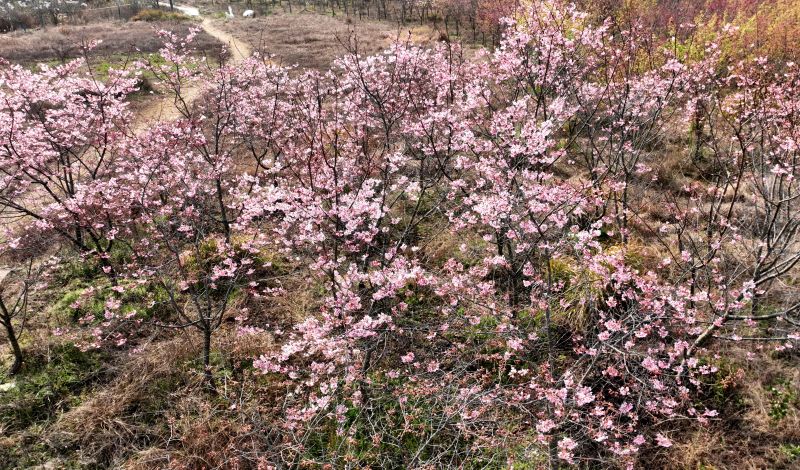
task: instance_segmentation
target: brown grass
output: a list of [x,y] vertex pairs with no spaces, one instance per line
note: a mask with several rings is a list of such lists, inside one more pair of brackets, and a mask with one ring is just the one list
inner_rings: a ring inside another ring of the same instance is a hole
[[147,469],[176,468],[230,468],[240,462],[247,468],[245,454],[256,449],[265,450],[268,433],[261,429],[270,416],[260,404],[258,378],[250,371],[242,370],[240,364],[264,351],[271,341],[269,334],[238,337],[233,329],[226,329],[217,333],[215,344],[226,363],[233,366],[232,375],[218,380],[216,395],[205,392],[199,369],[186,366],[195,360],[200,350],[196,335],[184,334],[152,344],[140,354],[127,361],[122,361],[116,377],[107,385],[73,409],[64,414],[47,432],[46,443],[50,449],[78,457],[80,461],[104,468]]
[[416,42],[428,40],[427,33],[434,34],[425,28],[403,29],[392,23],[365,20],[348,22],[345,17],[334,17],[313,13],[295,14],[281,13],[273,15],[251,19],[238,18],[216,23],[222,28],[252,45],[256,51],[266,55],[275,55],[277,60],[284,65],[292,65],[324,71],[328,69],[333,61],[347,52],[346,45],[351,37],[358,39],[359,52],[364,55],[371,55],[382,51],[398,39],[405,40],[410,37]]
[[[723,394],[716,405],[721,418],[704,427],[694,425],[680,427],[670,434],[674,444],[670,450],[657,452],[650,462],[649,468],[682,469],[779,469],[798,468],[798,459],[787,454],[785,447],[800,444],[800,399],[796,396],[800,389],[800,371],[796,366],[796,356],[764,350],[751,360],[746,360],[746,351],[737,345],[722,346],[719,353],[729,361],[722,367],[714,388]],[[775,408],[780,399],[769,391],[774,385],[785,391],[793,390],[794,394],[788,401],[785,413],[775,416]]]
[[[119,54],[131,54],[140,51],[146,53],[157,52],[163,44],[156,32],[162,28],[185,36],[193,25],[189,22],[115,22],[111,21],[81,26],[71,26],[23,31],[0,35],[0,56],[12,62],[23,63],[30,63],[52,61],[62,61],[82,55],[82,46],[97,39],[102,42],[92,51],[92,55],[101,57]],[[214,57],[218,57],[223,46],[216,39],[201,31],[194,40],[194,45],[199,52]]]
[[[153,383],[180,381],[183,374],[178,365],[199,355],[199,343],[190,335],[182,335],[174,339],[162,342],[145,349],[143,353],[123,363],[115,379],[98,393],[65,414],[56,422],[47,439],[49,446],[53,448],[77,448],[82,458],[91,461],[111,461],[118,453],[135,451],[137,444],[146,447],[145,442],[156,437],[153,433],[159,434],[157,427],[150,429],[140,423],[149,422],[144,404],[151,399]],[[160,417],[154,417],[156,422],[160,421]]]
[[185,21],[190,20],[190,17],[177,12],[172,12],[156,9],[143,9],[131,18],[131,21],[143,21],[147,22],[170,21]]

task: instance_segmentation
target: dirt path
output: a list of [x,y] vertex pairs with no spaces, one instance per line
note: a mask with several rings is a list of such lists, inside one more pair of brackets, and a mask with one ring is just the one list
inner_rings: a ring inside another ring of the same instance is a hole
[[[134,123],[134,130],[138,132],[146,128],[149,123],[161,120],[171,120],[179,118],[180,114],[175,104],[175,96],[165,96],[149,104],[139,111]],[[200,25],[204,31],[227,46],[230,56],[227,63],[231,65],[236,65],[241,63],[252,54],[252,49],[249,44],[236,38],[215,26],[210,18],[203,18]],[[197,85],[192,85],[182,90],[182,97],[188,104],[198,97],[200,90]],[[201,17],[197,8],[176,5],[175,8],[188,16]]]
[[236,65],[242,62],[251,55],[252,49],[249,44],[216,27],[210,19],[207,18],[202,21],[201,25],[206,32],[228,46],[228,49],[231,55],[228,63],[232,65]]

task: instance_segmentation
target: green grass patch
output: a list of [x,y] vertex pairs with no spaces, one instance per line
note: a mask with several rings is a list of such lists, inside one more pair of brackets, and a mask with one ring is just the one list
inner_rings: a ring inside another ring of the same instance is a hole
[[0,393],[0,426],[8,430],[16,430],[28,428],[32,425],[52,420],[60,413],[80,403],[81,399],[80,395],[87,387],[102,376],[102,354],[95,351],[82,351],[73,344],[57,345],[49,351],[46,356],[28,357],[21,372],[13,377],[7,377],[4,372],[0,373],[0,382],[15,384],[8,390]]

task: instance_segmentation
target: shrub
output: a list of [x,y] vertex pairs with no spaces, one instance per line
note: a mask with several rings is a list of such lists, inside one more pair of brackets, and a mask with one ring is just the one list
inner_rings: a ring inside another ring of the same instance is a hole
[[143,21],[147,22],[166,21],[182,21],[189,20],[189,17],[181,13],[167,11],[156,9],[146,9],[142,10],[131,18],[132,21]]

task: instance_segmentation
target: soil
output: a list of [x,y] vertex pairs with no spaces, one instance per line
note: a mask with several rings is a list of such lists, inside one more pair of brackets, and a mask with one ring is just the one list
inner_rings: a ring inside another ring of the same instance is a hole
[[[141,131],[153,122],[176,119],[180,117],[180,113],[175,104],[175,97],[170,94],[146,105],[140,110],[134,123],[134,130]],[[201,23],[202,29],[208,34],[223,43],[229,52],[228,65],[236,65],[241,63],[252,54],[252,49],[249,44],[220,29],[212,23],[210,19],[204,18]],[[191,85],[182,91],[182,97],[188,104],[199,97],[200,89],[196,85]],[[177,9],[187,8],[178,6]]]

